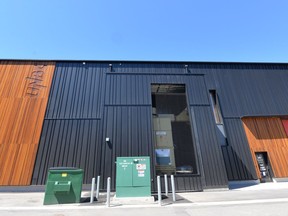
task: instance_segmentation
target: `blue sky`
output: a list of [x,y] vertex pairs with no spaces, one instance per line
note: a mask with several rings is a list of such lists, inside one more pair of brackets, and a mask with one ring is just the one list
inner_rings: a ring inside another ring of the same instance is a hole
[[0,0],[0,59],[51,59],[92,60],[145,60],[186,61],[221,61],[254,62],[288,62],[288,0],[241,0],[236,1],[230,0],[177,0],[58,0]]

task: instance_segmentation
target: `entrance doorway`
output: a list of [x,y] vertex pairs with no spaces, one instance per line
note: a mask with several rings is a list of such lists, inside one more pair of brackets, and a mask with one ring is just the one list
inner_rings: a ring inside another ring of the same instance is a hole
[[260,178],[261,183],[270,182],[272,182],[273,173],[270,165],[268,156],[267,152],[255,152],[257,162],[259,170],[261,175],[261,180]]

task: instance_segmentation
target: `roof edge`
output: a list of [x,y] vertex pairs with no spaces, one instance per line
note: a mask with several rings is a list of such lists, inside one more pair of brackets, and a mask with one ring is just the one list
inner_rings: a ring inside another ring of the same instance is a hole
[[78,59],[74,60],[66,59],[62,60],[56,59],[0,59],[0,61],[37,61],[56,62],[86,62],[105,63],[144,63],[161,64],[165,63],[166,64],[269,64],[288,65],[288,62],[253,62],[255,61],[247,62],[227,61],[228,62],[220,61],[179,61],[159,60],[86,60]]

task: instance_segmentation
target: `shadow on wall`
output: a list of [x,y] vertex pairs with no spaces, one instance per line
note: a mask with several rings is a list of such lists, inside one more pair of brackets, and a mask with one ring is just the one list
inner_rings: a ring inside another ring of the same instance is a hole
[[261,182],[258,180],[252,180],[250,181],[243,181],[241,182],[237,181],[233,181],[229,182],[229,186],[228,184],[230,190],[238,189],[243,188],[254,186],[259,184]]
[[242,119],[243,123],[245,126],[254,137],[255,139],[262,140],[281,139],[286,139],[287,137],[282,122],[280,118],[272,117],[266,118],[262,117],[260,118],[256,117],[258,118],[244,118]]
[[238,156],[231,146],[222,146],[222,151],[224,159],[227,175],[229,181],[248,180],[255,180],[249,169],[242,161]]

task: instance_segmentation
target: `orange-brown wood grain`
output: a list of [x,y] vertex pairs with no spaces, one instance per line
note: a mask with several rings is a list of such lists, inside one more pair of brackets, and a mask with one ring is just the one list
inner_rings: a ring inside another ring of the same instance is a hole
[[243,118],[242,120],[243,124],[249,144],[252,156],[258,177],[260,178],[260,171],[259,171],[256,159],[255,152],[267,152],[272,169],[275,177],[278,178],[284,177],[288,177],[288,138],[286,134],[280,118],[266,118],[263,117],[259,118]]
[[39,62],[17,61],[1,61],[0,64],[0,185],[28,185],[30,184],[40,137],[46,109],[50,89],[55,66],[55,62]]

